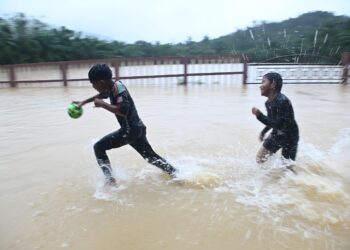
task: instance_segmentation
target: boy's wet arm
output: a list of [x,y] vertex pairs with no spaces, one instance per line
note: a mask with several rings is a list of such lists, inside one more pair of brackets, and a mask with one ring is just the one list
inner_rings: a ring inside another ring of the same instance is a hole
[[284,118],[283,116],[280,116],[275,119],[273,119],[267,116],[262,113],[260,113],[256,116],[258,120],[267,126],[271,128],[278,129],[279,129],[283,126]]

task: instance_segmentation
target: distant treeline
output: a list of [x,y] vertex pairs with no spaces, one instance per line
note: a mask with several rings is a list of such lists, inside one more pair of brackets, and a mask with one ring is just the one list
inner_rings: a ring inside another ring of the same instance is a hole
[[6,19],[0,17],[0,64],[12,64],[57,61],[127,57],[174,56],[201,55],[226,54],[246,54],[251,62],[289,62],[338,63],[341,57],[341,52],[350,52],[350,16],[336,16],[328,12],[317,11],[309,13],[278,23],[272,23],[260,22],[251,27],[218,38],[212,39],[205,37],[199,42],[195,42],[190,39],[182,43],[172,44],[151,43],[144,41],[140,41],[130,44],[120,41],[105,41],[92,36],[88,36],[80,32],[75,32],[64,27],[54,28],[38,20],[29,18],[22,14],[18,14]]

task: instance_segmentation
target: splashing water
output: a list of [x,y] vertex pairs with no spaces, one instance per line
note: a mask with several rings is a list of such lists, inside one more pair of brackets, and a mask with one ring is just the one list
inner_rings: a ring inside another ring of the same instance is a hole
[[[5,105],[1,129],[1,190],[2,218],[1,241],[5,249],[54,249],[61,248],[84,249],[214,249],[291,249],[349,249],[350,215],[350,180],[349,167],[350,134],[348,110],[349,89],[338,86],[285,85],[284,90],[293,102],[301,133],[296,169],[297,174],[285,169],[279,152],[261,166],[255,163],[255,155],[260,145],[256,137],[262,127],[249,112],[252,104],[264,105],[256,86],[236,87],[216,87],[197,86],[184,92],[177,88],[131,88],[140,113],[148,127],[148,138],[154,150],[180,170],[177,178],[172,179],[153,166],[146,163],[131,147],[125,146],[108,152],[119,187],[106,186],[93,154],[93,143],[107,133],[115,129],[115,118],[99,110],[87,107],[83,118],[74,121],[67,119],[65,110],[66,104],[76,96],[90,96],[87,89],[66,90],[24,90],[1,96],[3,104],[18,98],[18,104],[10,107]],[[328,123],[318,121],[320,110]],[[37,112],[37,107],[31,103],[41,103],[42,112]],[[215,105],[208,105],[208,100],[216,100]]]
[[[286,169],[277,155],[273,157],[261,167],[253,161],[254,157],[250,154],[238,156],[228,155],[224,152],[218,152],[210,157],[206,158],[194,155],[184,156],[172,161],[176,166],[180,166],[178,177],[174,180],[168,179],[162,175],[158,175],[156,170],[141,171],[142,173],[137,174],[139,181],[152,180],[152,185],[159,186],[163,185],[166,180],[170,186],[175,185],[181,188],[179,192],[188,192],[188,190],[205,189],[214,196],[220,194],[231,198],[238,203],[252,210],[249,216],[263,216],[264,219],[260,218],[260,224],[271,223],[276,231],[292,235],[300,234],[307,239],[317,239],[321,237],[331,237],[328,243],[335,246],[338,238],[337,233],[333,229],[349,230],[350,224],[350,202],[349,187],[350,177],[347,164],[350,158],[347,153],[350,149],[350,129],[343,129],[333,144],[328,150],[322,151],[306,141],[300,141],[300,155],[296,165],[297,175]],[[131,178],[121,178],[123,183],[127,182],[127,186],[134,185]],[[104,195],[100,197],[94,197],[105,199]],[[113,194],[108,190],[107,194]],[[135,175],[130,172],[129,176]],[[119,195],[114,197],[120,199]]]

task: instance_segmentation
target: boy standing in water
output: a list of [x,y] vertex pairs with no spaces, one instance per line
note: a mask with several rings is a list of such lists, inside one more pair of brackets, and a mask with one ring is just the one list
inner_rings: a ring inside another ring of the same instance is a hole
[[[263,114],[260,110],[255,107],[252,108],[252,112],[260,122],[261,122],[267,126],[261,131],[259,138],[263,143],[263,145],[258,152],[256,159],[258,163],[262,163],[266,161],[268,157],[282,148],[282,156],[286,159],[295,160],[296,156],[299,138],[299,131],[298,126],[295,120],[293,108],[289,99],[281,93],[283,83],[281,75],[277,73],[268,73],[263,76],[262,83],[260,87],[261,95],[267,97],[268,99],[265,103],[267,111],[267,116]],[[268,137],[264,140],[264,136],[266,132],[270,130],[272,127],[272,131]],[[294,171],[291,165],[289,168]]]
[[[114,177],[112,175],[112,170],[110,161],[106,153],[107,150],[120,147],[128,144],[134,148],[142,157],[152,164],[166,172],[171,176],[175,176],[176,169],[172,166],[164,159],[154,152],[146,137],[146,128],[139,116],[132,98],[129,92],[120,80],[115,82],[112,79],[112,70],[105,64],[95,64],[90,70],[88,75],[93,87],[99,92],[99,94],[80,102],[74,102],[80,107],[90,102],[94,102],[95,106],[102,108],[116,115],[116,117],[120,125],[120,129],[107,135],[98,141],[94,146],[95,155],[98,163],[102,170],[106,178],[107,182],[112,184],[116,182]],[[101,100],[109,97],[110,101],[110,104]]]

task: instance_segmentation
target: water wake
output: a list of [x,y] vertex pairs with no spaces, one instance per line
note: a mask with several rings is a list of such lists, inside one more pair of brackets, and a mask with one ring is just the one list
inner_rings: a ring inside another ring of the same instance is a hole
[[[328,237],[338,230],[350,230],[350,224],[350,177],[349,172],[350,152],[350,129],[344,129],[334,139],[333,145],[328,150],[321,150],[311,143],[301,140],[299,147],[299,153],[297,161],[295,162],[297,175],[285,168],[278,153],[262,166],[255,163],[255,151],[243,149],[231,155],[227,152],[218,152],[207,157],[193,155],[183,156],[177,159],[170,159],[171,163],[179,168],[178,176],[173,180],[152,166],[148,165],[141,169],[128,169],[118,168],[115,173],[121,183],[118,188],[105,189],[102,176],[96,183],[95,198],[104,200],[123,199],[121,193],[135,185],[145,187],[153,186],[161,190],[166,186],[175,186],[178,192],[186,193],[191,189],[194,193],[198,189],[204,189],[212,194],[212,196],[223,195],[229,197],[249,211],[252,217],[261,223],[272,223],[277,232],[296,234],[303,234],[304,238]],[[332,235],[333,244],[334,246],[337,235]],[[263,215],[263,219],[259,218]]]

